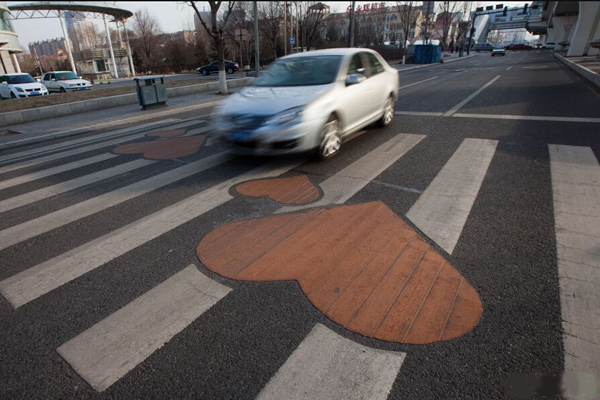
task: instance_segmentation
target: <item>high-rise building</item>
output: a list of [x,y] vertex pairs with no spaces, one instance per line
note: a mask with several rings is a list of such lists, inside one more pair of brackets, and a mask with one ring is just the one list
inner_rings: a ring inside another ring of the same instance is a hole
[[28,44],[29,50],[32,55],[37,54],[38,57],[47,56],[53,56],[61,54],[66,56],[66,48],[65,39],[61,37],[61,38],[48,39],[46,40],[33,42]]
[[0,2],[0,73],[11,73],[20,72],[20,68],[15,54],[23,52],[18,42],[18,37],[13,28],[9,18],[9,9],[6,2]]

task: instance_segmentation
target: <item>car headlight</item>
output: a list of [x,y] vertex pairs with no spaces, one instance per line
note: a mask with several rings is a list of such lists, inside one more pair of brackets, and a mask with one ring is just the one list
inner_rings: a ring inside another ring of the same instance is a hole
[[17,87],[15,88],[17,92],[25,92],[21,87]]
[[303,107],[295,107],[297,108],[292,108],[284,111],[280,113],[268,118],[265,122],[265,124],[276,125],[282,125],[287,124],[293,122],[298,122],[301,120],[303,113]]

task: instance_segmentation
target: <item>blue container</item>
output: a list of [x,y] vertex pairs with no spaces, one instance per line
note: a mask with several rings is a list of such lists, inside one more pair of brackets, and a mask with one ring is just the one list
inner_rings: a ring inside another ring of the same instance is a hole
[[433,45],[416,45],[415,48],[414,59],[413,63],[418,64],[423,64],[436,63],[440,61],[442,53],[441,52],[441,46]]

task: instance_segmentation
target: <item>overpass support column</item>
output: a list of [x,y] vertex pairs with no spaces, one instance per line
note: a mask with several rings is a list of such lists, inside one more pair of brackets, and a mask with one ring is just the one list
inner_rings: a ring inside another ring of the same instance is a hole
[[567,56],[572,56],[593,55],[598,54],[599,49],[590,48],[589,41],[600,40],[600,2],[591,2],[579,1],[579,14],[570,45]]

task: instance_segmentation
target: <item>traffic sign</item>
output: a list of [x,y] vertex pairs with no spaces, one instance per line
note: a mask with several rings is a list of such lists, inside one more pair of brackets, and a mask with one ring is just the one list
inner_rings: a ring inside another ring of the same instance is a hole
[[295,37],[290,37],[290,44],[293,45],[295,44]]

